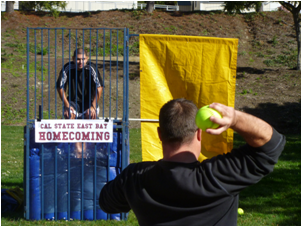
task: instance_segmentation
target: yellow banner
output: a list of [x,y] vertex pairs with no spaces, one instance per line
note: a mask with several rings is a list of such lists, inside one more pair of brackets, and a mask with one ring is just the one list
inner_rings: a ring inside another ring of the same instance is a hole
[[[238,39],[166,35],[140,35],[140,83],[141,119],[158,119],[160,109],[167,101],[177,98],[185,98],[194,102],[198,108],[216,102],[229,106],[234,107],[235,99],[236,74],[237,60]],[[157,132],[158,123],[146,122],[141,122],[142,149],[142,157],[143,161],[155,161],[162,158],[162,147]],[[199,161],[224,153],[231,151],[233,144],[233,131],[230,129],[218,136],[210,135],[205,132],[202,133],[202,149]]]

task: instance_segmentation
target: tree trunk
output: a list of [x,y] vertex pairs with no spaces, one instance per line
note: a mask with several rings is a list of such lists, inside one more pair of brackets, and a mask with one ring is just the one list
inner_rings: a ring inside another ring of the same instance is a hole
[[148,1],[147,3],[146,10],[148,13],[152,13],[154,9],[154,7],[155,1]]
[[6,1],[6,13],[10,13],[14,12],[14,1]]
[[261,2],[259,2],[255,4],[255,9],[257,13],[262,12],[263,12],[263,3]]
[[297,44],[298,50],[297,62],[297,66],[296,68],[297,70],[301,70],[301,19],[300,15],[301,7],[301,2],[299,1],[294,1],[284,2],[280,1],[279,3],[286,9],[292,13],[295,27]]
[[297,70],[301,70],[301,19],[299,14],[301,13],[297,10],[293,11],[295,12],[291,12],[293,13],[293,17],[294,21],[296,34],[296,38],[298,46],[298,50],[297,63]]

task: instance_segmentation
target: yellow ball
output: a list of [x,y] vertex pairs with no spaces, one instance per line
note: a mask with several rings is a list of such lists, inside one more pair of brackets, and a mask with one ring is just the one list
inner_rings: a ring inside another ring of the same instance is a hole
[[238,208],[238,213],[239,215],[243,215],[244,214],[244,210],[242,208]]
[[198,128],[202,129],[202,131],[204,131],[208,128],[212,128],[214,129],[219,127],[219,125],[215,123],[214,123],[209,119],[212,115],[213,116],[217,118],[222,118],[221,114],[217,111],[215,109],[209,108],[209,105],[208,105],[199,109],[196,115],[195,121]]

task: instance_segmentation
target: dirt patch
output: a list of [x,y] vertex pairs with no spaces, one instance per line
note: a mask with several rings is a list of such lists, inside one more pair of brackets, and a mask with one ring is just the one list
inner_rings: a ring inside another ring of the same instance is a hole
[[[150,15],[142,11],[132,11],[108,11],[80,14],[70,13],[62,14],[59,18],[54,18],[45,13],[27,12],[16,12],[10,15],[2,13],[1,28],[2,35],[1,40],[1,60],[2,70],[1,75],[2,115],[1,124],[26,125],[26,87],[26,29],[35,27],[54,28],[58,27],[75,28],[103,28],[126,27],[130,29],[130,34],[167,34],[232,38],[239,38],[235,108],[258,116],[270,123],[283,133],[289,133],[300,134],[301,124],[301,86],[300,71],[293,70],[296,64],[297,48],[295,31],[291,14],[284,12],[266,12],[259,14],[241,14],[233,16],[222,13],[206,12],[182,13],[176,13],[157,11]],[[140,118],[139,63],[131,62],[129,69],[130,76],[129,87],[129,118]],[[39,94],[44,90],[51,93],[51,115],[56,114],[55,108],[60,113],[60,103],[56,107],[54,101],[55,91],[52,85],[48,88],[48,72],[51,72],[50,79],[54,85],[55,77],[55,68],[59,72],[62,62],[58,62],[56,66],[54,62],[48,63],[45,56],[45,63],[49,69],[45,69],[44,82],[37,85]],[[122,87],[123,76],[122,65],[118,65],[110,72],[107,61],[105,66],[100,64],[99,70],[118,78],[118,82],[111,82],[105,78],[105,87],[111,87],[111,92],[115,91],[117,86]],[[63,51],[62,45],[67,49],[70,38],[75,43],[74,34],[65,33],[63,42],[58,39],[57,47],[61,52],[68,53]],[[130,55],[138,57],[138,37],[133,37],[130,41]],[[116,109],[123,110],[120,102],[123,98],[123,93],[116,96],[119,101],[117,106],[111,109],[112,116],[115,116]],[[129,127],[139,127],[139,123],[132,121]],[[34,84],[35,75],[31,75],[29,84]],[[37,112],[31,103],[32,116]],[[68,55],[64,55],[64,62],[68,62]],[[29,91],[33,94],[34,88],[30,87]],[[33,55],[31,52],[31,62],[34,62]],[[111,33],[115,37],[119,37],[119,34]],[[49,41],[54,46],[55,39]],[[40,74],[37,78],[42,79]],[[42,37],[41,33],[36,35]],[[104,44],[98,47],[103,48]],[[119,54],[117,46],[117,56]],[[37,55],[40,59],[42,55]],[[34,95],[29,98],[34,99]]]

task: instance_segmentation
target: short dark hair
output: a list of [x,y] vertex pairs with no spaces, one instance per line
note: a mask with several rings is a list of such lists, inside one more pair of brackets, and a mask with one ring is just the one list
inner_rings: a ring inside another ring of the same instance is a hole
[[87,58],[87,53],[85,49],[81,48],[78,48],[74,50],[73,58],[74,57],[76,57],[76,55],[81,54],[83,54],[84,51],[84,54]]
[[192,141],[196,131],[198,128],[195,122],[195,117],[197,113],[198,109],[195,104],[191,101],[187,100],[183,98],[171,100],[165,104],[163,106],[160,111],[159,116],[159,125],[161,133],[161,138],[162,142],[169,142],[173,143],[178,142],[181,144],[186,143]]

